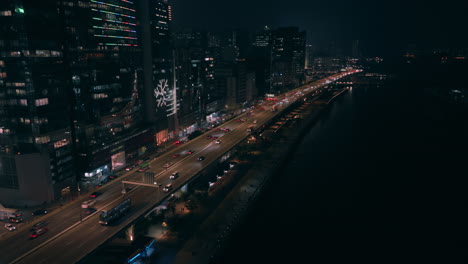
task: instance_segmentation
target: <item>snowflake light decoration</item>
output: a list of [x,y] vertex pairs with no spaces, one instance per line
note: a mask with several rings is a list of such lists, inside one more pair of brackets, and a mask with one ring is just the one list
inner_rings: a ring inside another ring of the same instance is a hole
[[158,84],[154,90],[154,95],[156,99],[157,108],[158,107],[166,106],[169,99],[168,96],[169,96],[168,89],[168,80],[166,79],[160,79]]

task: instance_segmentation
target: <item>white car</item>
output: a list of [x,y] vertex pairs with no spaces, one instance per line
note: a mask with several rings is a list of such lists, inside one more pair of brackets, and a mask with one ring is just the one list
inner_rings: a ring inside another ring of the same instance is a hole
[[220,144],[222,142],[220,140],[216,140],[215,142],[216,144]]
[[172,188],[172,184],[167,184],[163,189],[164,192],[169,192]]
[[179,177],[179,173],[177,172],[175,172],[170,175],[170,180],[173,180]]
[[87,208],[95,204],[96,202],[96,200],[94,199],[89,199],[91,200],[84,201],[81,206],[83,208]]
[[11,224],[5,224],[4,227],[10,231],[12,231],[16,230],[16,226],[15,226]]

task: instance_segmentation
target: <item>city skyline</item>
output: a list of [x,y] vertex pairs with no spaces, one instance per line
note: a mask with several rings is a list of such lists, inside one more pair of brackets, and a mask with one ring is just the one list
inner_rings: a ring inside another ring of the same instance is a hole
[[[454,201],[467,202],[466,195],[463,173],[466,157],[456,152],[468,148],[468,88],[464,75],[468,67],[467,37],[464,33],[464,5],[438,5],[417,1],[291,1],[265,0],[251,1],[123,0],[1,0],[0,5],[0,222],[0,263],[117,263],[128,264],[151,263],[251,263],[321,261],[330,263],[361,262],[380,263],[392,257],[400,261],[411,251],[413,259],[434,258],[424,253],[433,246],[446,263],[455,247],[446,241],[460,242],[442,235],[461,212],[450,208]],[[395,250],[395,245],[406,248],[401,251]]]
[[266,0],[252,1],[242,0],[231,2],[208,0],[192,1],[174,0],[175,12],[174,25],[179,26],[187,26],[199,28],[206,30],[220,30],[232,28],[239,28],[255,32],[267,25],[271,27],[289,26],[294,25],[306,31],[308,36],[308,44],[319,46],[325,46],[333,41],[344,47],[351,46],[352,40],[360,40],[369,55],[394,55],[404,49],[409,45],[416,45],[423,48],[455,48],[468,47],[468,37],[462,33],[464,29],[463,13],[468,4],[462,1],[447,1],[441,4],[430,3],[422,1],[372,1],[368,0],[354,1],[308,1],[294,0],[288,1]]

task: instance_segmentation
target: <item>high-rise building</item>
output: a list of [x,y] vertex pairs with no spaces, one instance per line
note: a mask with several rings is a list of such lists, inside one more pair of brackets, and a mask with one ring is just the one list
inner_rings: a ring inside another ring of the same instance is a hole
[[287,27],[283,28],[279,28],[273,31],[272,38],[271,71],[272,79],[271,92],[275,93],[280,91],[284,91],[299,86],[304,80],[305,56],[305,47],[306,35],[305,31],[300,32],[297,27]]
[[150,129],[145,129],[142,109],[143,85],[143,72],[139,8],[133,1],[109,1],[7,0],[0,3],[0,153],[0,201],[20,201],[26,203],[40,203],[60,198],[62,191],[77,190],[77,181],[85,179],[95,179],[120,169],[129,161],[154,146],[154,136]]
[[314,53],[314,47],[312,45],[308,44],[307,43],[305,50],[305,68],[307,69],[311,69],[313,65]]
[[6,0],[0,2],[0,201],[12,202],[19,201],[24,204],[48,201],[60,196],[61,190],[69,186],[76,185],[73,163],[70,110],[72,96],[70,92],[67,78],[68,74],[62,47],[64,40],[60,25],[61,18],[56,1],[28,1]]
[[124,167],[129,160],[138,156],[141,151],[139,141],[149,141],[151,134],[148,130],[142,135],[140,130],[142,125],[141,100],[141,91],[143,86],[142,55],[140,44],[141,38],[137,5],[130,1],[98,1],[90,0],[89,2],[67,1],[60,7],[63,11],[66,37],[66,44],[64,48],[67,56],[74,98],[73,124],[76,137],[76,149],[78,153],[77,168],[82,179],[89,180],[105,176]]
[[353,40],[352,45],[352,58],[357,59],[358,59],[362,56],[361,52],[360,41],[358,40]]
[[173,58],[174,56],[171,43],[170,22],[172,18],[172,10],[168,0],[152,0],[150,1],[140,1],[142,27],[143,59],[145,82],[144,98],[145,116],[145,121],[153,127],[156,131],[156,140],[158,145],[168,140],[179,128],[177,113],[179,106],[175,81],[174,62]]
[[255,83],[258,93],[258,95],[262,95],[270,91],[271,79],[271,55],[272,33],[269,27],[265,26],[263,30],[255,34],[253,39],[252,46],[251,54],[249,57],[248,61],[251,66],[251,68],[255,73]]
[[214,65],[214,58],[207,55],[207,45],[210,40],[209,36],[201,32],[189,30],[182,30],[174,34],[174,44],[176,51],[176,82],[179,90],[180,104],[180,109],[179,116],[181,121],[181,125],[185,133],[191,133],[195,127],[190,127],[196,123],[199,125],[205,118],[206,110],[206,106],[213,98],[214,89],[210,89],[209,82],[213,77],[212,69]]

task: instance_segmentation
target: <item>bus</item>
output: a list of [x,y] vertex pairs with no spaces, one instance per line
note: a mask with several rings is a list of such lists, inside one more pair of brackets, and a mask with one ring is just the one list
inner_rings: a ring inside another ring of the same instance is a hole
[[127,199],[123,201],[123,202],[116,206],[106,211],[107,210],[102,210],[100,213],[99,219],[99,223],[103,225],[109,225],[113,223],[113,222],[117,220],[124,215],[125,215],[130,211],[131,207],[131,199]]
[[148,162],[141,164],[138,170],[138,171],[142,172],[148,170],[150,167],[149,162]]

